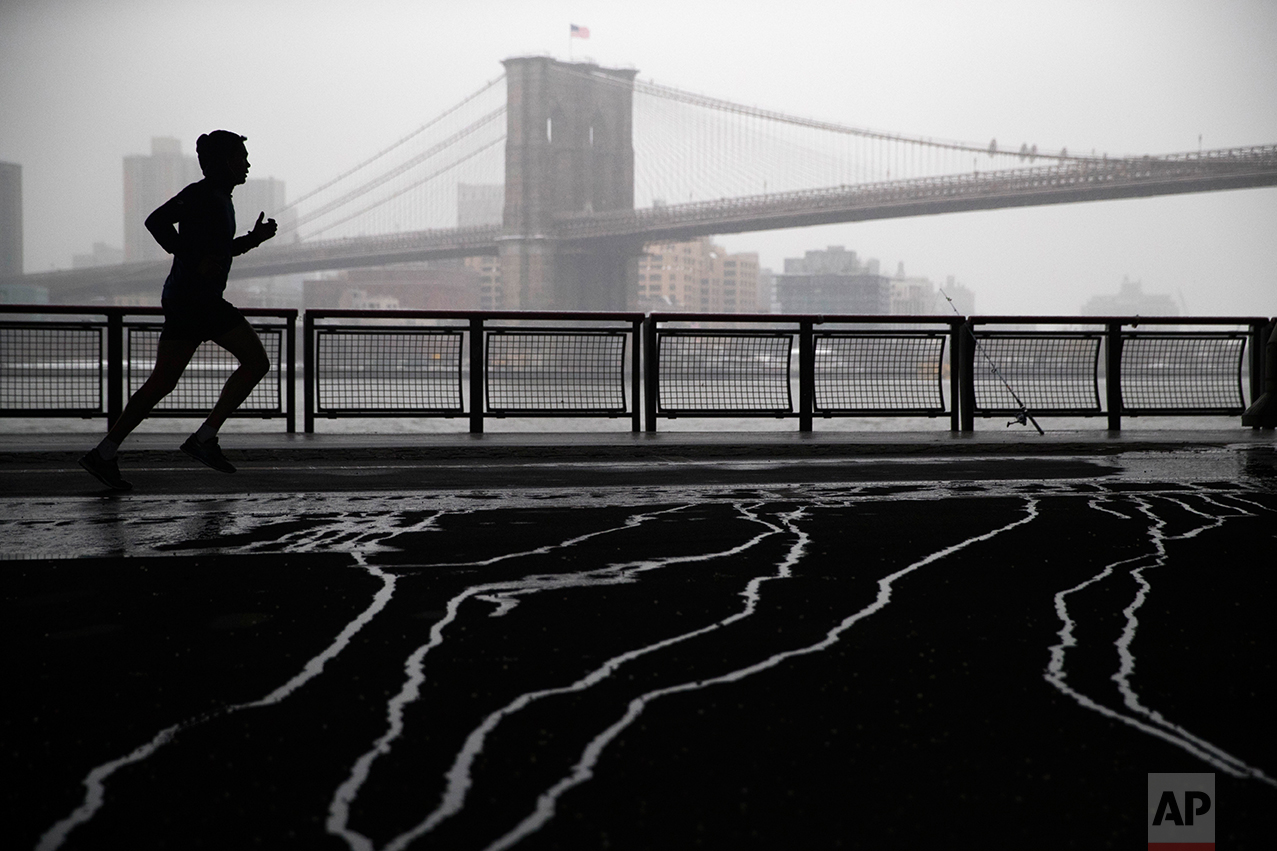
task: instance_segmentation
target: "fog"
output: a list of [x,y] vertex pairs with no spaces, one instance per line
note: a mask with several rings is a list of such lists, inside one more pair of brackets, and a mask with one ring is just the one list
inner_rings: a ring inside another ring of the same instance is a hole
[[[178,136],[189,154],[199,133],[222,127],[248,135],[254,176],[283,178],[292,198],[346,169],[500,75],[502,58],[537,53],[638,69],[640,77],[725,99],[861,127],[1007,146],[1141,155],[1277,142],[1277,2],[846,2],[496,2],[244,2],[4,0],[0,4],[0,159],[23,165],[26,271],[70,267],[71,254],[122,241],[122,157],[149,151],[152,136]],[[785,257],[836,244],[938,282],[951,274],[976,293],[979,312],[1076,313],[1092,295],[1116,292],[1124,275],[1143,282],[1145,292],[1171,294],[1193,313],[1277,314],[1277,187],[1169,197],[958,214],[736,235],[719,239],[732,251],[758,251],[763,264],[779,270]],[[568,41],[569,23],[590,27],[590,39]]]

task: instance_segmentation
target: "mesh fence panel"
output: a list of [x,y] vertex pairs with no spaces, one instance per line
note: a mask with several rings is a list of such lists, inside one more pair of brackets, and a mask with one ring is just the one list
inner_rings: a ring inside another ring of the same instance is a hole
[[102,328],[75,324],[42,323],[38,326],[19,324],[0,326],[0,411],[41,411],[98,412],[103,411],[102,370]]
[[326,412],[462,412],[461,359],[463,332],[451,329],[423,329],[385,331],[381,330],[317,329],[315,342],[317,367],[316,410]]
[[1121,356],[1123,407],[1129,409],[1215,409],[1225,412],[1240,411],[1244,406],[1240,378],[1240,367],[1246,339],[1241,335],[1124,335]]
[[943,412],[944,404],[940,378],[942,372],[945,337],[940,334],[912,335],[818,334],[814,336],[815,384],[814,410],[819,411],[867,411],[922,410]]
[[999,411],[1018,410],[1014,397],[999,378],[995,368],[1031,411],[1100,412],[1100,405],[1096,369],[1101,339],[1100,335],[1044,336],[1005,334],[976,334],[978,345],[974,355],[973,377],[977,410]]
[[[174,390],[156,405],[155,412],[205,413],[214,406],[226,381],[238,366],[238,361],[230,352],[211,342],[205,342],[197,349]],[[282,412],[281,389],[282,383],[280,369],[283,329],[256,327],[256,331],[271,362],[270,371],[256,386],[246,400],[236,410],[235,414],[265,414]],[[127,376],[127,392],[130,397],[148,378],[155,364],[161,330],[160,326],[126,326],[128,359]]]
[[793,412],[790,385],[790,356],[793,338],[789,333],[745,334],[714,334],[664,331],[659,335],[659,410],[666,412],[727,412],[740,411]]
[[621,331],[537,332],[490,330],[487,336],[487,409],[494,412],[575,411],[602,411],[622,413],[626,411],[625,386],[626,333]]

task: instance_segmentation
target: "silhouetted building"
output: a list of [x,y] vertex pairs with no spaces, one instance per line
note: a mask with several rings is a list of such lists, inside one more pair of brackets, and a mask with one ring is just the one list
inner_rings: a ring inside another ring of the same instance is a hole
[[759,266],[757,253],[728,254],[722,247],[704,237],[686,242],[650,244],[638,259],[637,309],[723,313],[752,313],[757,311]]
[[77,253],[72,256],[72,269],[78,269],[120,264],[124,261],[124,253],[123,249],[100,242],[95,242],[91,251],[87,253]]
[[769,268],[761,268],[758,273],[757,304],[757,312],[764,313],[780,313],[781,309],[777,294],[776,274]]
[[501,257],[485,255],[465,258],[464,265],[479,274],[479,308],[483,310],[498,310],[504,308],[504,301]]
[[1177,304],[1169,295],[1159,294],[1147,294],[1142,291],[1142,283],[1138,281],[1130,281],[1128,276],[1124,276],[1119,293],[1114,296],[1094,296],[1082,308],[1082,314],[1088,316],[1178,316],[1180,312]]
[[784,262],[784,274],[879,274],[878,262],[875,258],[861,263],[856,251],[849,251],[840,246],[829,246],[824,250],[811,250],[806,252],[802,258],[786,258]]
[[170,137],[154,137],[151,141],[151,153],[147,155],[127,155],[124,159],[124,253],[126,262],[136,262],[167,259],[168,255],[155,241],[143,224],[147,216],[189,184],[203,178],[196,157],[182,154],[180,140]]
[[[949,275],[943,288],[938,288],[925,276],[906,276],[903,263],[899,262],[896,276],[891,279],[891,314],[896,315],[937,315],[950,316],[956,311],[965,317],[975,313],[975,296],[971,290],[956,283],[954,276]],[[953,301],[953,306],[946,300],[946,296]]]
[[0,162],[0,278],[24,274],[23,233],[22,168],[18,163]]
[[[247,179],[245,183],[234,188],[232,195],[236,218],[236,234],[240,235],[252,229],[259,214],[264,213],[266,217],[276,219],[281,235],[277,241],[292,242],[298,239],[296,227],[297,211],[286,207],[285,182],[272,177]],[[303,297],[303,275],[286,275],[233,281],[227,287],[235,292],[234,303],[240,306],[270,308],[300,308]]]
[[894,315],[923,315],[933,313],[936,306],[937,292],[933,283],[924,276],[906,276],[903,263],[899,261],[896,275],[891,280],[891,301],[890,312]]
[[892,290],[891,279],[878,274],[878,260],[861,263],[855,252],[839,246],[831,246],[824,251],[808,251],[803,258],[785,258],[784,273],[776,275],[777,298],[784,314],[890,314],[892,305]]
[[303,282],[305,306],[310,308],[475,310],[479,308],[479,274],[458,261],[433,261],[380,268],[352,269],[319,278],[308,279]]
[[505,188],[503,184],[462,184],[457,185],[457,208],[458,216],[457,227],[462,228],[489,225],[502,225],[505,200]]
[[[970,316],[976,313],[975,293],[967,287],[957,283],[954,275],[948,275],[943,293],[937,293],[937,298],[933,312],[947,315],[956,311],[963,316]],[[952,300],[952,308],[944,297],[945,296]]]
[[264,212],[267,218],[276,218],[280,233],[293,235],[284,239],[296,239],[297,210],[286,208],[286,191],[285,182],[272,177],[265,178],[249,178],[241,185],[234,188],[232,196],[236,214],[236,235],[243,234],[254,226],[258,214]]
[[0,304],[50,304],[50,294],[47,287],[22,284],[0,284]]

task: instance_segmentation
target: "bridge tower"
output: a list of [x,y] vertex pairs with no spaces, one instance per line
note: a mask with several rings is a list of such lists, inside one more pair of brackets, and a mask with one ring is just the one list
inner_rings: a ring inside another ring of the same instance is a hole
[[632,260],[642,245],[628,242],[584,248],[554,239],[555,215],[634,209],[634,160],[632,140],[632,99],[635,70],[602,68],[591,63],[568,63],[545,57],[518,57],[505,60],[508,95],[505,182],[504,235],[500,249],[506,309],[562,309],[625,310],[636,268]]

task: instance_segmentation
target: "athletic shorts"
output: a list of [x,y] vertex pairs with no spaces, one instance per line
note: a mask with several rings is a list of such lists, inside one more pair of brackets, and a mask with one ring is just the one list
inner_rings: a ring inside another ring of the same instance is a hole
[[246,320],[243,314],[222,297],[209,301],[193,301],[182,299],[162,299],[165,320],[160,339],[201,343],[218,337],[232,330]]

